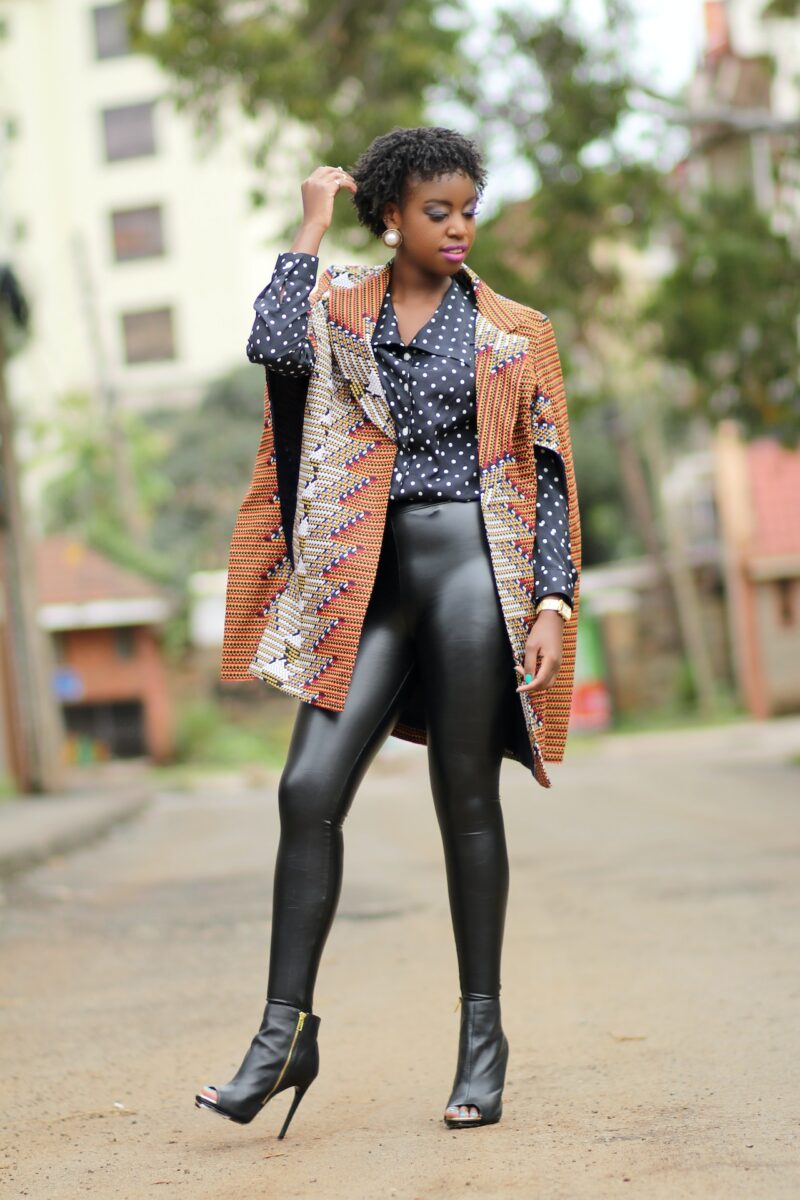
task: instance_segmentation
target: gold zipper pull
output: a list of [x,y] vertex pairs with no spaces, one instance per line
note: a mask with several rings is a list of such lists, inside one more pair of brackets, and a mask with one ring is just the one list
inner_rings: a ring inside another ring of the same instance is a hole
[[307,1014],[304,1012],[300,1012],[299,1016],[298,1025],[298,1031],[302,1029],[304,1024],[305,1018]]

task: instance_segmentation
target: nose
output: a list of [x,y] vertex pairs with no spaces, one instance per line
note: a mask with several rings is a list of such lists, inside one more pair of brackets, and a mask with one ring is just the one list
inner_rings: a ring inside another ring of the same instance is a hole
[[467,243],[469,239],[466,224],[463,219],[460,221],[456,218],[451,218],[448,228],[448,237],[452,238],[454,242]]

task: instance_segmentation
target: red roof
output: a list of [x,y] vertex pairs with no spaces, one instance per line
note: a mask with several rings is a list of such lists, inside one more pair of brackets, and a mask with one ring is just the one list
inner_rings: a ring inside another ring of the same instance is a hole
[[79,604],[91,601],[155,598],[163,599],[166,593],[145,577],[119,566],[72,535],[60,534],[41,538],[35,545],[35,566],[39,604]]
[[746,450],[755,519],[755,532],[751,550],[759,556],[780,556],[800,553],[800,451],[789,450],[768,439],[757,439]]

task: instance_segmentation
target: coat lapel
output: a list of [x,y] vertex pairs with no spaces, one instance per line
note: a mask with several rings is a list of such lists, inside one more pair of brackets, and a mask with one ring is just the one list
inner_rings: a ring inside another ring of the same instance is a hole
[[[460,268],[467,274],[475,290],[478,311],[476,319],[476,399],[479,452],[482,466],[490,465],[508,450],[524,374],[523,365],[529,345],[527,338],[514,332],[520,323],[522,308],[494,292],[466,263]],[[396,442],[396,429],[380,379],[377,363],[372,347],[372,338],[390,279],[391,260],[379,268],[363,268],[363,274],[345,266],[332,276],[329,293],[329,323],[334,357],[342,374],[348,381],[352,395],[369,419],[392,440]]]
[[394,442],[396,438],[396,429],[380,379],[376,360],[372,349],[371,340],[390,277],[389,263],[380,268],[367,269],[361,277],[351,268],[344,268],[332,277],[329,292],[329,326],[334,358],[344,378],[348,381],[351,393],[369,419]]

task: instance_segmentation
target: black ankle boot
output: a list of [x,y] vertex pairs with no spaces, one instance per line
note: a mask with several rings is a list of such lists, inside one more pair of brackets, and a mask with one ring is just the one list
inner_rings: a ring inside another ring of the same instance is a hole
[[267,1000],[260,1029],[255,1036],[238,1070],[229,1083],[221,1087],[206,1085],[216,1092],[216,1100],[201,1094],[195,1095],[195,1104],[241,1124],[248,1124],[272,1097],[286,1088],[295,1086],[295,1096],[278,1137],[283,1138],[300,1101],[319,1071],[319,1057],[317,1039],[320,1017],[287,1004]]
[[462,997],[458,1060],[452,1092],[446,1108],[456,1105],[472,1105],[478,1108],[480,1115],[472,1117],[444,1117],[445,1124],[455,1128],[494,1123],[500,1120],[502,1112],[502,1098],[509,1048],[508,1041],[502,1029],[499,998],[473,999]]

